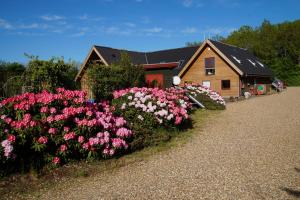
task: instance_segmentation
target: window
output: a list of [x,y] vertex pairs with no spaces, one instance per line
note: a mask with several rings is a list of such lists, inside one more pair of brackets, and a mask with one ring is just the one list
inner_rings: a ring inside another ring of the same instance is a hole
[[222,90],[230,89],[230,80],[222,80],[221,84],[222,88]]
[[214,75],[215,73],[215,58],[213,57],[208,57],[210,58],[205,58],[205,74],[208,75]]

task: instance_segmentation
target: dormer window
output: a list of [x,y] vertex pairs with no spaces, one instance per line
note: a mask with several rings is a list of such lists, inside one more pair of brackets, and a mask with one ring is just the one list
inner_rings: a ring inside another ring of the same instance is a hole
[[208,57],[210,58],[205,58],[205,74],[208,75],[214,75],[215,73],[215,57]]

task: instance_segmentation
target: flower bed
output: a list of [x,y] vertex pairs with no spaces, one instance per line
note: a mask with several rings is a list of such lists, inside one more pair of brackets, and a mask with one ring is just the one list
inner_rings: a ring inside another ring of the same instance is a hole
[[185,90],[181,89],[169,88],[164,90],[157,88],[147,88],[133,88],[116,91],[114,93],[114,99],[111,104],[115,106],[115,113],[120,116],[123,116],[127,121],[131,122],[129,125],[131,129],[135,132],[133,143],[131,146],[133,149],[137,148],[141,148],[148,145],[154,141],[159,141],[168,140],[170,137],[167,132],[163,135],[159,135],[157,129],[163,128],[168,130],[171,129],[182,128],[190,122],[188,112],[191,107],[188,97],[185,94]]
[[[32,166],[37,167],[50,162],[57,164],[69,161],[71,159],[82,159],[108,157],[112,156],[128,147],[128,142],[134,133],[126,127],[126,120],[121,117],[114,116],[111,108],[107,102],[103,102],[98,104],[89,104],[85,103],[85,93],[81,91],[70,91],[59,88],[56,93],[50,93],[46,91],[37,94],[31,93],[27,93],[3,100],[0,104],[0,159],[1,164],[0,168],[0,172],[4,173],[10,170],[19,170],[25,167]],[[20,169],[13,169],[18,166]]]
[[198,100],[204,105],[206,109],[213,110],[220,110],[225,109],[225,101],[222,96],[215,91],[211,90],[211,89],[206,87],[199,84],[188,84],[184,87],[188,92],[188,93],[194,97]]

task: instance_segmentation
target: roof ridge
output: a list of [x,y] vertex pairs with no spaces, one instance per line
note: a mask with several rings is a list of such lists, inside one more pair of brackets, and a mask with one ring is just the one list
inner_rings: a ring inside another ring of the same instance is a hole
[[95,47],[106,48],[120,51],[124,51],[138,53],[142,53],[147,54],[152,53],[165,51],[176,50],[181,49],[194,48],[198,48],[201,46],[197,46],[181,47],[175,48],[165,49],[154,51],[136,51],[124,49],[120,49],[106,46],[92,45]]
[[136,51],[124,49],[115,48],[106,46],[92,45],[95,47],[106,48],[114,50],[123,51],[131,52],[138,53],[148,53],[146,52],[140,51]]
[[198,48],[201,46],[189,46],[187,47],[181,47],[175,48],[165,49],[154,51],[149,51],[145,53],[148,53],[160,52],[165,51],[176,50],[181,49],[194,48]]
[[209,39],[210,41],[220,43],[227,46],[238,48],[243,50],[247,50],[248,52],[248,49],[239,47],[234,45],[228,44],[220,41],[214,40]]

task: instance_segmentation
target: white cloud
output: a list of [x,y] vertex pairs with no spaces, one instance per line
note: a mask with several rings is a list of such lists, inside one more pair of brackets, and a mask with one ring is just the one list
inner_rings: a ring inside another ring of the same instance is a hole
[[46,21],[53,21],[65,19],[65,17],[57,15],[45,15],[41,16],[42,19]]
[[71,35],[71,37],[80,37],[85,35],[86,33],[83,31],[81,31],[77,33]]
[[189,27],[187,28],[183,30],[182,29],[182,33],[191,34],[197,33],[198,32],[197,28],[193,27]]
[[88,15],[87,14],[83,14],[85,15],[79,16],[80,21],[81,20],[87,20],[88,19]]
[[127,22],[125,23],[124,24],[124,25],[129,27],[132,28],[136,27],[136,24],[135,24],[131,22]]
[[163,29],[159,27],[155,27],[148,29],[144,29],[145,32],[152,33],[159,33],[163,31]]
[[38,23],[33,23],[31,24],[23,24],[19,27],[22,29],[35,29],[40,27]]
[[10,23],[5,20],[0,18],[0,28],[7,29],[13,29],[13,27]]
[[182,3],[184,7],[191,7],[193,3],[193,0],[183,0]]

